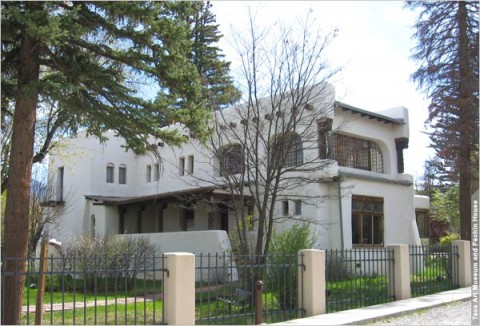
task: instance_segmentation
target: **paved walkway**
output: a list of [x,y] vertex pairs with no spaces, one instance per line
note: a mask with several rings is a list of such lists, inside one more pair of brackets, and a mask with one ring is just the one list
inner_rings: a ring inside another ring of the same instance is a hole
[[356,309],[321,315],[287,321],[274,325],[351,325],[371,323],[385,319],[413,312],[420,309],[431,308],[457,301],[462,301],[469,300],[472,296],[471,287],[458,289],[420,297],[403,300]]

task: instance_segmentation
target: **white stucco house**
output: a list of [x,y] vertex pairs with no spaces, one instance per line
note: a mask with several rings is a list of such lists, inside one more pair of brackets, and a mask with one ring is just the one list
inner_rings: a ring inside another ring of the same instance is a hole
[[[47,204],[61,215],[57,225],[49,228],[49,236],[62,242],[81,234],[102,237],[125,233],[150,237],[164,251],[215,252],[229,250],[228,236],[235,224],[232,211],[221,202],[227,193],[211,181],[223,179],[225,171],[233,173],[239,157],[233,149],[223,159],[214,157],[204,144],[192,137],[181,125],[174,123],[166,128],[177,128],[189,139],[182,147],[170,147],[158,139],[151,139],[161,160],[154,155],[137,155],[122,148],[123,140],[107,132],[108,141],[102,144],[95,138],[80,132],[77,137],[64,139],[61,146],[49,155],[50,187],[55,190]],[[292,157],[314,163],[329,159],[331,163],[320,171],[309,171],[308,177],[322,177],[324,182],[310,183],[284,194],[275,206],[275,214],[279,216],[294,216],[316,222],[311,225],[321,248],[343,248],[385,246],[391,244],[421,244],[415,216],[413,178],[403,170],[403,151],[408,147],[409,133],[408,109],[399,107],[376,113],[335,101],[333,87],[320,100],[316,99],[304,104],[305,111],[301,117],[311,122],[304,128],[311,128],[316,139],[300,139]],[[221,114],[222,122],[215,127],[227,124],[239,129],[253,121],[246,121],[238,115],[240,108],[225,109]],[[301,199],[304,194],[324,194],[327,199],[317,203]],[[315,112],[325,108],[324,116],[311,123]],[[251,216],[255,216],[255,209],[251,203],[245,203]],[[197,202],[193,209],[184,203],[192,198]],[[280,227],[287,227],[288,218]],[[220,112],[214,118],[220,120]]]

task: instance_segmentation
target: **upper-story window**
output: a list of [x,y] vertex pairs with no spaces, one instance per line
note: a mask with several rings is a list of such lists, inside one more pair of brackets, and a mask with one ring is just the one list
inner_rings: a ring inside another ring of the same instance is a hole
[[273,149],[275,157],[281,161],[283,161],[283,168],[295,167],[303,164],[303,146],[301,138],[297,133],[293,132],[288,132],[277,137],[275,141],[275,145]]
[[179,160],[179,174],[180,176],[184,176],[185,174],[185,157],[180,157]]
[[382,173],[384,172],[383,163],[383,154],[378,144],[372,141],[340,134],[333,135],[331,140],[332,150],[331,158],[336,160],[340,166],[342,166]]
[[146,168],[146,182],[148,183],[152,182],[151,181],[152,166],[151,165],[147,165]]
[[243,166],[244,162],[244,158],[243,149],[241,145],[237,144],[227,145],[222,147],[220,151],[219,159],[220,165],[220,176],[226,176],[241,173]]
[[189,174],[193,174],[194,172],[194,157],[195,156],[191,155],[189,156],[188,157],[187,173]]
[[158,163],[154,164],[153,175],[154,181],[159,181],[160,177],[160,165],[161,164]]
[[119,167],[119,184],[126,184],[127,182],[127,168],[125,164],[121,164]]
[[108,163],[106,167],[106,182],[109,183],[113,183],[114,181],[114,164],[112,163]]

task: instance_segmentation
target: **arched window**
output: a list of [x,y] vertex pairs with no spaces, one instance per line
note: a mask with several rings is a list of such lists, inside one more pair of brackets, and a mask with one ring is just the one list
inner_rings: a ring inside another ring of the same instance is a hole
[[108,163],[106,167],[106,183],[113,183],[114,181],[114,164],[112,163]]
[[274,159],[280,160],[283,164],[282,165],[284,168],[295,167],[303,164],[303,146],[301,138],[297,133],[293,132],[289,132],[276,137],[275,144],[273,150]]
[[119,184],[126,184],[127,182],[127,168],[125,164],[121,164],[119,167]]
[[333,157],[338,163],[338,165],[343,166],[383,173],[383,154],[378,144],[372,141],[354,137],[338,134],[334,136],[333,147]]
[[228,145],[222,147],[219,152],[220,175],[225,177],[230,175],[235,174],[241,173],[243,168],[244,162],[244,155],[242,146],[238,144],[234,144]]

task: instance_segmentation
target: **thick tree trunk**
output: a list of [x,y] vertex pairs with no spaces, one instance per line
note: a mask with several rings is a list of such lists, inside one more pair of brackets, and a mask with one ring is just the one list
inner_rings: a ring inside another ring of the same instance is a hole
[[465,2],[458,2],[458,10],[457,19],[459,31],[459,46],[458,50],[460,79],[459,92],[460,99],[459,122],[460,138],[458,162],[459,182],[460,229],[461,240],[471,240],[471,186],[472,182],[471,157],[471,139],[477,127],[475,124],[475,113],[471,110],[476,110],[472,97],[474,92],[473,89],[473,79],[472,70],[470,66],[469,47],[467,32],[467,11]]
[[37,83],[39,78],[38,47],[37,41],[25,31],[20,46],[20,58],[14,119],[11,151],[10,158],[9,181],[7,191],[5,226],[5,257],[3,269],[2,288],[2,324],[20,324],[23,293],[25,278],[22,274],[25,270],[28,244],[28,234],[29,202],[33,152],[36,110],[38,99]]

